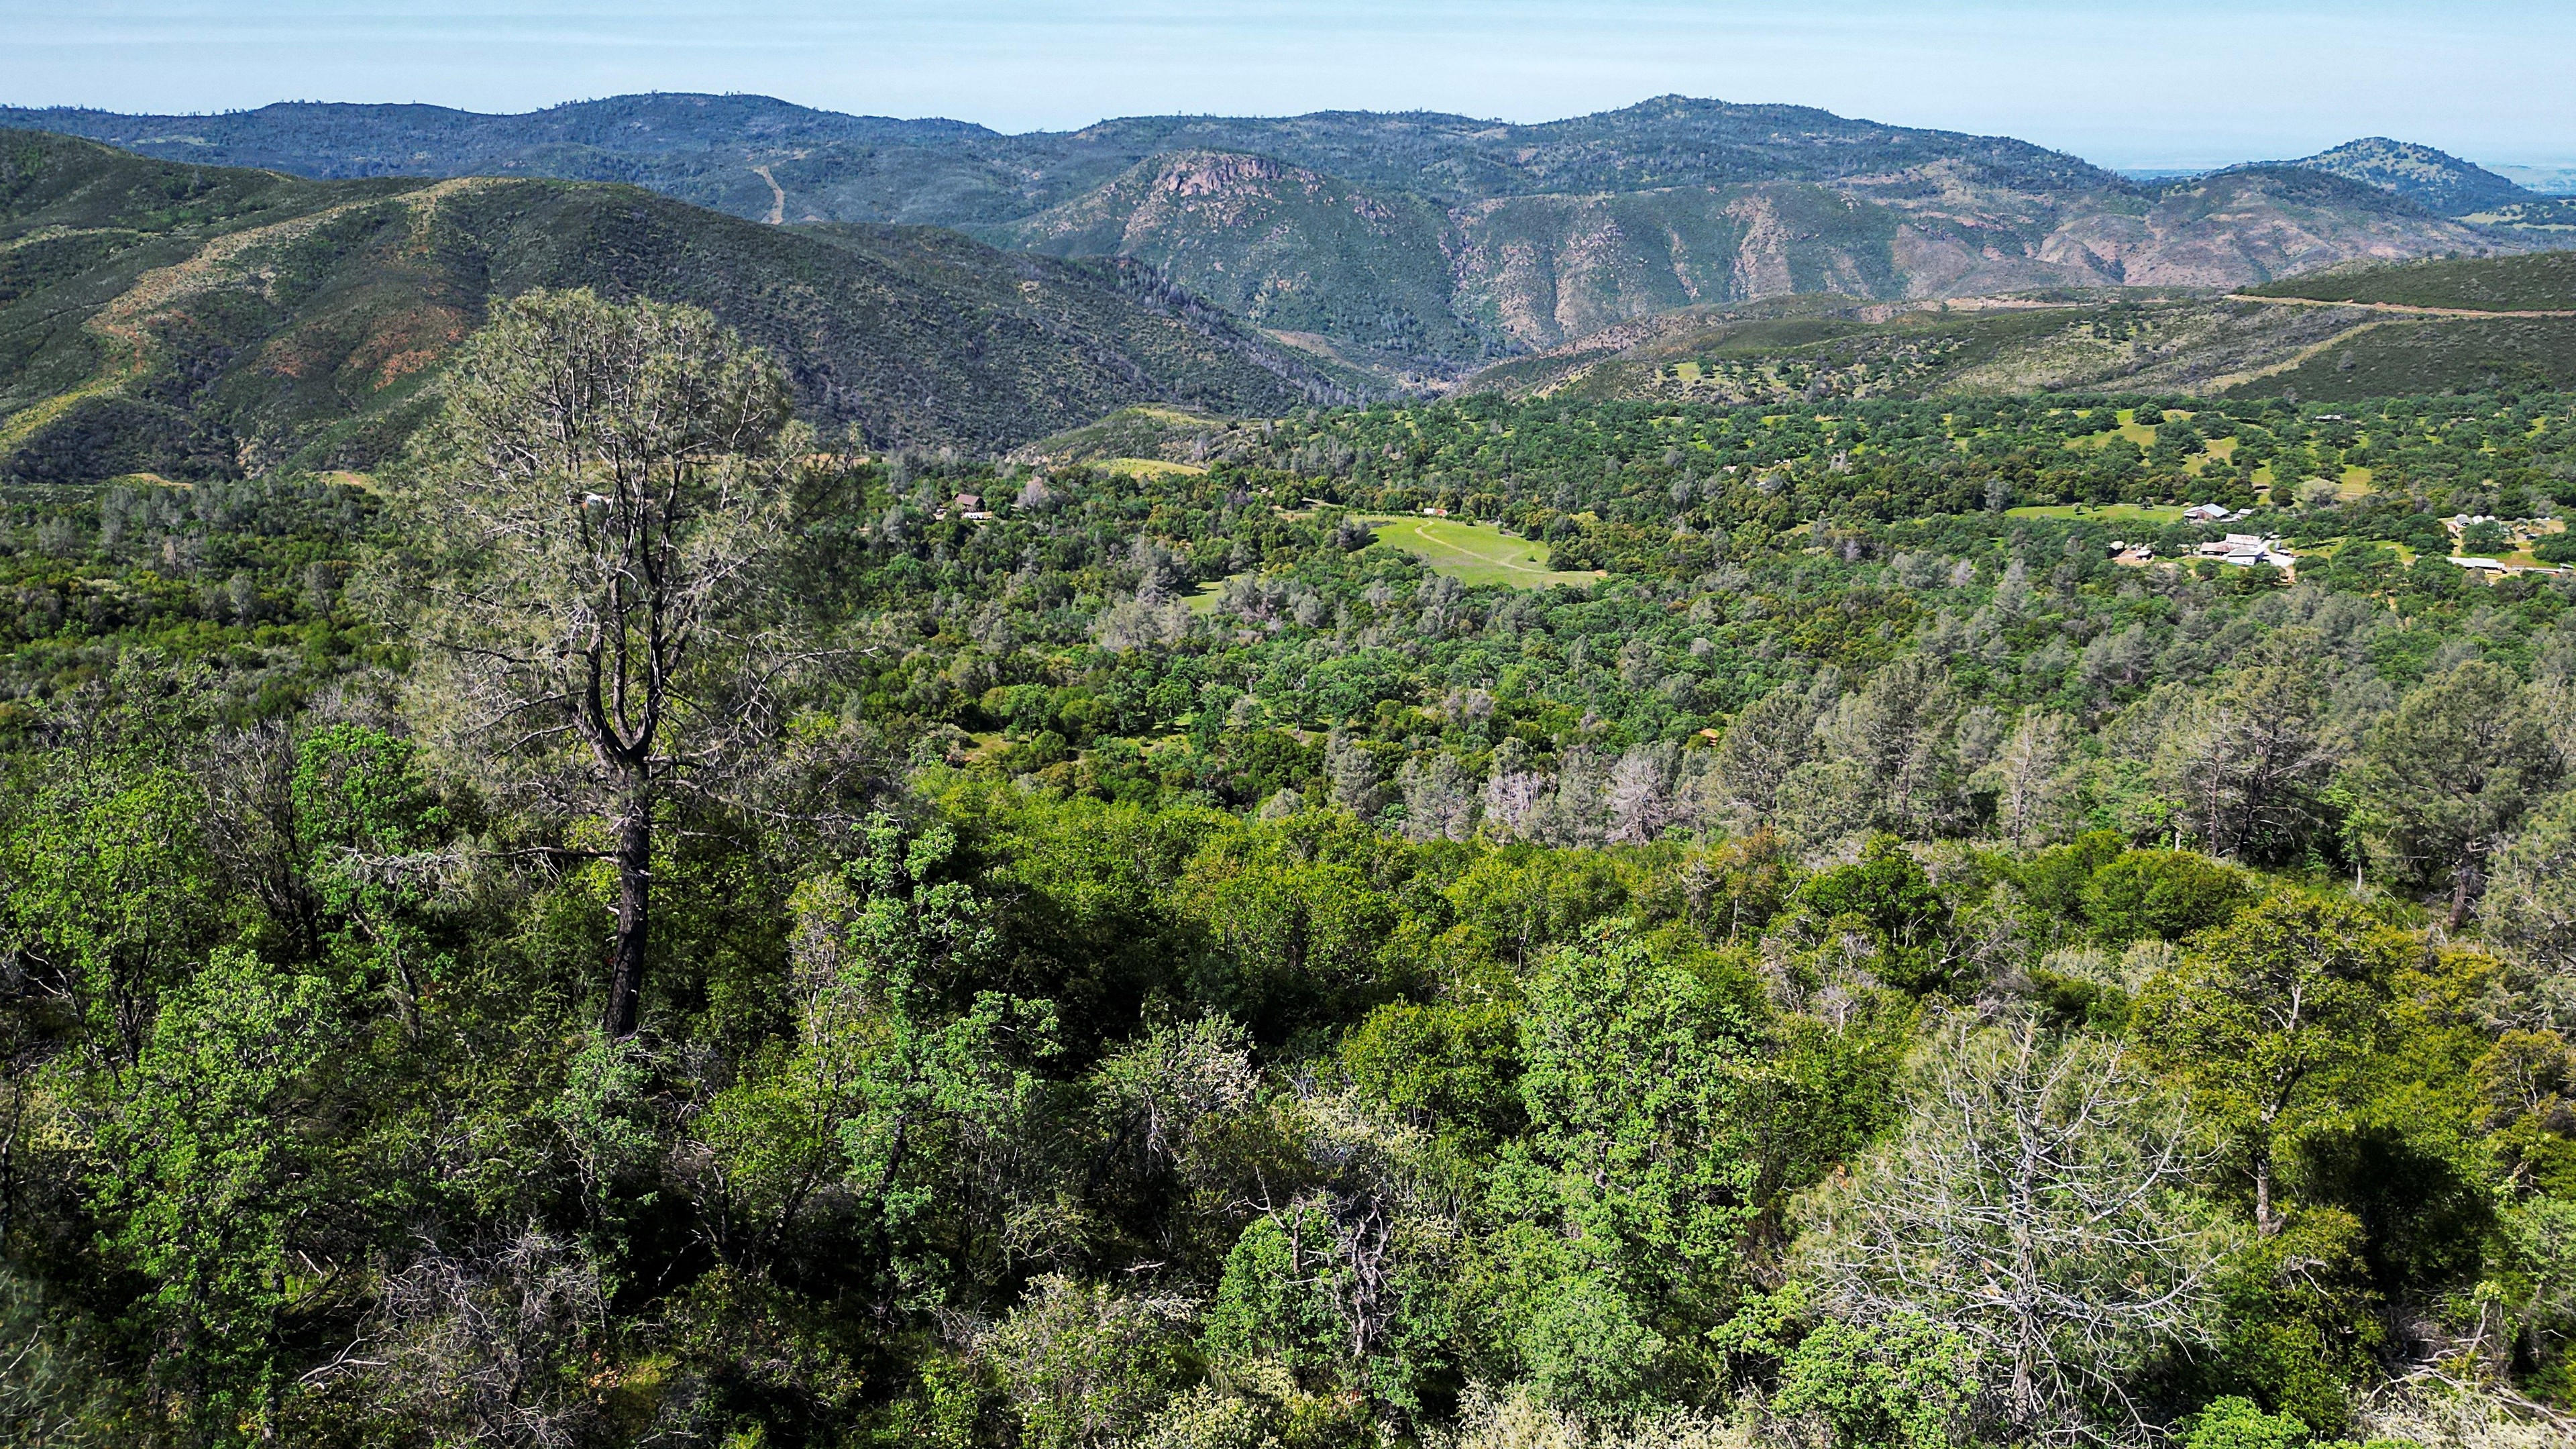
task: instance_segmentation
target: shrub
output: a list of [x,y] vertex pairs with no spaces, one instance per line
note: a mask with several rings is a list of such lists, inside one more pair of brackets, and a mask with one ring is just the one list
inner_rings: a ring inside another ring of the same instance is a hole
[[2095,873],[2083,892],[2086,916],[2102,940],[2121,943],[2152,936],[2175,941],[2232,919],[2252,894],[2235,872],[2196,853],[2172,850],[2130,850]]

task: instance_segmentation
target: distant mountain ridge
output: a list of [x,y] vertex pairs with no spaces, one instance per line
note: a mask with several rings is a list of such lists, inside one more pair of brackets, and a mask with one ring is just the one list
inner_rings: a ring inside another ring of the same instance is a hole
[[971,123],[858,116],[815,110],[766,97],[653,94],[572,103],[527,113],[490,114],[424,104],[280,102],[250,110],[197,115],[132,115],[80,108],[5,108],[8,126],[83,136],[161,159],[262,167],[325,179],[386,175],[458,174],[543,153],[560,160],[588,153],[609,157],[649,157],[736,143],[800,146],[853,142],[873,144],[996,134]]
[[2241,287],[2344,262],[2537,249],[2576,235],[2463,222],[2451,203],[2494,200],[2513,184],[2427,148],[2361,142],[2315,158],[2146,184],[2019,140],[1886,125],[1809,108],[1664,97],[1600,114],[1525,126],[1446,114],[1328,112],[1282,118],[1128,117],[1070,132],[1006,135],[962,122],[836,115],[757,96],[646,95],[498,117],[431,107],[288,104],[210,117],[130,117],[90,111],[0,111],[0,126],[50,126],[171,160],[254,165],[318,177],[507,175],[626,181],[752,220],[951,226],[995,245],[1063,257],[1109,254],[1139,261],[1327,364],[1360,363],[1392,378],[1448,377],[1664,310],[1823,290],[1892,301],[2063,286]]
[[[1669,94],[1612,112],[1524,125],[1442,113],[1322,112],[1290,117],[1127,117],[1072,131],[1007,135],[970,122],[841,114],[761,96],[652,93],[568,103],[527,113],[487,114],[430,105],[290,102],[210,115],[134,115],[89,109],[0,107],[0,126],[78,135],[167,160],[263,167],[323,179],[384,175],[484,175],[496,169],[577,179],[629,180],[673,191],[720,156],[815,162],[808,183],[878,161],[879,185],[817,189],[815,218],[970,225],[1051,207],[1153,155],[1188,150],[1256,152],[1371,186],[1399,187],[1448,204],[1499,196],[1796,180],[1829,182],[1945,161],[1969,165],[1986,181],[2067,192],[2119,187],[2121,175],[2019,140],[1859,121],[1811,107],[1731,103]],[[2372,136],[2284,164],[2328,172],[2406,196],[2454,217],[2542,196],[2502,175],[2429,146]],[[945,154],[961,164],[924,173],[900,164],[911,151]],[[759,209],[737,176],[720,183],[743,194],[742,215]],[[2151,183],[2186,177],[2174,172],[2139,175]]]
[[[1286,118],[1138,117],[1110,119],[1074,132],[1005,135],[968,122],[842,115],[759,96],[654,94],[569,103],[529,113],[496,115],[432,106],[294,102],[204,116],[127,115],[86,109],[0,107],[0,126],[80,135],[161,159],[265,167],[318,178],[486,174],[492,166],[588,166],[568,179],[643,180],[632,163],[648,160],[684,179],[703,153],[818,162],[809,181],[840,171],[870,172],[872,162],[920,189],[902,202],[936,214],[853,214],[851,209],[887,205],[872,187],[817,193],[837,209],[815,219],[961,224],[1000,218],[985,209],[1006,192],[1014,216],[1049,207],[1158,153],[1194,150],[1257,152],[1368,185],[1401,187],[1447,203],[1504,195],[1792,180],[1823,181],[1945,160],[1966,162],[1990,179],[2077,189],[2118,181],[2082,160],[2016,140],[1854,121],[1818,109],[1664,96],[1616,111],[1526,126],[1440,113],[1324,112]],[[901,177],[915,149],[954,157],[954,170]]]

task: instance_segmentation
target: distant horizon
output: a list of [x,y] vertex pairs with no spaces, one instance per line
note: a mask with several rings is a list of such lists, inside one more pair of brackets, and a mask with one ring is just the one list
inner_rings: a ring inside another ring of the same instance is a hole
[[1744,0],[1402,0],[857,0],[547,0],[463,11],[441,0],[107,0],[74,11],[45,0],[0,0],[11,45],[0,52],[0,95],[27,107],[74,106],[132,114],[222,114],[293,95],[326,102],[428,104],[495,115],[543,110],[573,97],[662,92],[760,94],[840,113],[968,119],[1006,134],[1069,130],[1117,116],[1426,110],[1527,123],[1597,112],[1663,93],[1768,98],[1897,125],[2017,138],[2119,170],[2185,170],[2308,155],[2359,136],[2397,136],[2493,166],[2576,166],[2576,94],[2559,72],[2576,47],[2576,8],[2546,0],[2491,0],[2439,9],[2411,0],[2169,0],[2149,11],[2099,0],[1815,0],[1794,10]]
[[[2238,166],[2297,160],[2368,136],[2358,134],[2296,154],[2266,155],[2247,153],[2201,159],[2112,162],[2013,133],[1974,131],[1960,126],[1891,120],[1883,116],[1849,113],[1801,101],[1752,100],[1666,91],[1594,110],[1524,121],[1426,106],[1370,107],[1339,106],[1277,111],[1133,111],[1105,114],[1079,124],[1012,130],[960,114],[900,115],[885,111],[851,110],[750,90],[715,91],[663,88],[573,97],[515,109],[485,109],[426,100],[369,100],[286,97],[251,104],[195,110],[135,110],[67,102],[29,103],[0,99],[0,107],[24,111],[67,110],[124,116],[195,120],[249,114],[276,106],[414,106],[491,117],[524,116],[636,96],[698,96],[768,100],[818,113],[907,122],[940,122],[974,126],[1000,135],[1069,134],[1110,122],[1151,117],[1282,120],[1322,114],[1433,115],[1504,125],[1531,126],[1620,111],[1668,97],[1733,105],[1792,107],[1824,111],[1846,119],[1903,128],[2005,138],[2046,147],[2135,180],[2196,175]],[[2379,135],[2383,139],[2429,145],[2482,167],[2543,173],[2576,170],[2576,145],[2564,155],[2528,155],[2512,159],[2466,154],[2412,137]]]

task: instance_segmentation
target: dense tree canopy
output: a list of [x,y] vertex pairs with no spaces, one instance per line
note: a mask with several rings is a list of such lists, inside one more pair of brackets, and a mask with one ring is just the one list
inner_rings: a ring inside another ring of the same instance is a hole
[[[2551,1442],[2576,1408],[2576,879],[2576,593],[2562,575],[2472,578],[2448,561],[2448,514],[2490,514],[2545,535],[2572,484],[2564,398],[2417,398],[2353,412],[2052,399],[1731,411],[1480,399],[1242,423],[1185,467],[837,455],[789,422],[773,366],[697,314],[559,295],[512,307],[442,382],[443,417],[399,475],[9,490],[0,571],[0,1195],[0,1424],[14,1443],[1103,1446],[2259,1444]],[[1386,514],[1429,506],[1509,524],[1592,577],[1525,589],[1449,576],[1379,537]],[[2114,561],[2113,539],[2181,553],[2219,529],[2041,500],[2278,497],[2238,523],[2291,541],[2298,572]]]

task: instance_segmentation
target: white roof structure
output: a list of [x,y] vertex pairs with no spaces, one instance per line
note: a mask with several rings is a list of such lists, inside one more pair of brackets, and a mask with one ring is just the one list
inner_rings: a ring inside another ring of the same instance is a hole
[[2268,563],[2276,567],[2286,569],[2294,568],[2298,561],[2297,556],[2279,548],[2273,538],[2230,533],[2224,540],[2201,544],[2195,552],[2198,556],[2216,559],[2229,565],[2246,566]]

